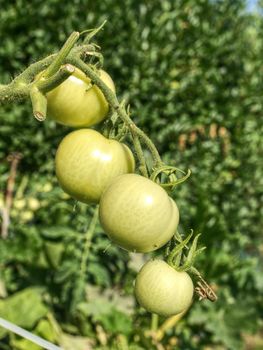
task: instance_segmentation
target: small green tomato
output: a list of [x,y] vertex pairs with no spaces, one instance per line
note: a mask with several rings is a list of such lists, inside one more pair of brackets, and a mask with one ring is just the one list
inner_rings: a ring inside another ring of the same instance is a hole
[[22,212],[20,216],[20,217],[22,221],[22,222],[26,222],[31,221],[34,217],[34,215],[32,211],[26,210]]
[[29,209],[33,210],[34,211],[38,210],[39,209],[41,204],[40,203],[38,199],[33,197],[29,197],[27,201],[27,202]]
[[52,184],[48,182],[49,183],[45,183],[42,187],[41,185],[40,191],[43,192],[47,193],[48,192],[52,191],[53,186],[52,185]]
[[175,202],[171,199],[163,188],[154,182],[142,176],[135,174],[125,174],[115,178],[106,189],[102,195],[100,202],[99,212],[101,224],[109,238],[115,243],[124,249],[135,252],[149,252],[158,249],[168,242],[174,234],[178,225],[179,219],[179,212]]
[[148,311],[163,316],[169,317],[180,313],[189,307],[192,301],[193,293],[194,289],[192,280],[186,272],[179,272],[177,271],[165,262],[161,260],[149,260],[142,268],[138,274],[135,283],[135,295],[138,303]]
[[26,206],[26,200],[24,199],[16,199],[14,202],[14,208],[21,210],[22,209]]

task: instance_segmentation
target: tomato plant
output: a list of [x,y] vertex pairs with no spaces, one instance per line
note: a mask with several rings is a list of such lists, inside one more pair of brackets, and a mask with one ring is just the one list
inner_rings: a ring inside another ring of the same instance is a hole
[[[201,299],[206,298],[212,301],[216,301],[216,296],[194,266],[194,259],[204,248],[197,249],[198,233],[190,246],[193,231],[185,238],[178,231],[179,211],[175,202],[170,196],[175,187],[190,177],[191,171],[186,172],[172,165],[164,163],[156,147],[148,135],[135,124],[131,117],[130,107],[124,100],[119,102],[111,78],[101,69],[103,60],[97,46],[89,41],[102,27],[81,33],[73,32],[59,52],[31,65],[8,85],[0,85],[0,102],[22,100],[30,96],[34,115],[38,121],[43,121],[47,116],[62,124],[74,127],[84,127],[98,124],[108,115],[107,121],[99,127],[109,138],[92,129],[80,129],[65,136],[58,147],[55,160],[55,168],[58,181],[64,191],[77,200],[88,204],[99,203],[94,209],[88,209],[93,215],[85,234],[78,235],[75,228],[68,236],[66,224],[60,232],[57,227],[41,234],[50,241],[43,245],[45,252],[44,256],[48,265],[58,270],[63,259],[75,249],[79,252],[74,255],[74,266],[69,262],[57,282],[64,283],[68,279],[75,281],[66,292],[72,298],[71,307],[72,314],[77,319],[80,304],[86,294],[87,273],[89,254],[93,235],[96,231],[98,217],[102,227],[110,239],[118,246],[129,251],[145,253],[154,251],[167,244],[165,251],[166,262],[159,260],[150,261],[143,266],[136,279],[135,292],[138,301],[146,310],[166,317],[183,312],[190,306],[194,290],[192,281],[186,270],[198,277],[198,285],[195,289]],[[9,212],[11,208],[14,177],[18,160],[12,162],[4,206],[4,237],[8,236]],[[25,223],[34,219],[33,211],[37,211],[41,206],[38,200],[28,202],[31,212],[22,218]],[[64,245],[59,243],[62,233],[67,237],[70,249],[64,254]],[[131,150],[121,141],[126,139],[131,143],[136,157],[136,164]],[[82,33],[88,33],[82,44],[74,46]],[[82,217],[86,219],[85,206],[81,206]],[[15,202],[18,207],[23,207],[24,203]],[[94,264],[92,268],[98,271]]]
[[148,311],[164,316],[172,316],[180,313],[186,309],[191,305],[194,289],[192,280],[186,272],[179,272],[170,266],[165,262],[161,260],[149,260],[142,268],[138,274],[135,283],[135,293],[138,303]]
[[147,252],[155,250],[167,243],[171,238],[176,230],[179,220],[179,212],[176,203],[170,198],[162,187],[150,180],[137,174],[126,174],[115,178],[104,192],[101,198],[99,211],[101,224],[107,234],[112,241],[121,247],[130,251],[141,252]]
[[[81,70],[75,68],[74,73],[70,76],[60,85],[47,93],[47,116],[53,119],[59,123],[73,127],[88,127],[99,123],[106,117],[109,110],[109,106],[103,94],[97,86],[92,84],[91,79],[86,76]],[[115,91],[114,84],[111,78],[104,70],[100,70],[98,73],[103,82],[113,91]]]
[[103,191],[111,180],[116,176],[134,171],[135,165],[133,154],[127,146],[115,140],[108,139],[98,132],[91,129],[81,129],[69,133],[61,142],[57,150],[55,161],[56,174],[59,182],[64,191],[76,199],[85,203],[98,202]]

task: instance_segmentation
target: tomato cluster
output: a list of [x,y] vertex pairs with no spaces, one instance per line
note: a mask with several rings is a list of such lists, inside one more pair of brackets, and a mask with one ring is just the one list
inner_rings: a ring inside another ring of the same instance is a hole
[[[159,184],[147,178],[135,173],[135,162],[133,154],[128,146],[116,140],[107,138],[97,131],[86,128],[99,123],[107,117],[109,106],[104,96],[98,87],[91,82],[80,70],[76,69],[73,75],[56,88],[47,94],[48,106],[48,116],[60,123],[79,128],[65,136],[58,147],[55,160],[56,175],[59,183],[64,191],[77,200],[86,203],[98,203],[100,223],[108,237],[116,244],[122,248],[132,252],[151,252],[165,245],[173,236],[176,231],[179,221],[179,212],[175,202]],[[166,316],[180,313],[190,306],[193,295],[193,283],[187,272],[178,272],[164,261],[158,260],[150,260],[143,267],[136,278],[135,287],[135,294],[140,305],[151,312]],[[99,71],[100,77],[112,91],[115,91],[114,85],[107,72]]]

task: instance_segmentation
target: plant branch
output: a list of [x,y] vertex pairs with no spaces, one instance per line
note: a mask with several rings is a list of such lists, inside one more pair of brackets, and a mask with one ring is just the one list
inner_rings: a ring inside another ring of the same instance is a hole
[[152,313],[151,318],[151,330],[152,332],[156,332],[158,328],[159,316],[156,314]]
[[6,239],[8,235],[8,229],[10,222],[10,211],[12,206],[13,200],[13,195],[15,183],[15,179],[18,165],[22,157],[21,153],[13,153],[8,156],[8,161],[11,162],[10,173],[7,182],[6,194],[5,199],[4,206],[2,209],[2,219],[1,234],[3,239]]
[[156,337],[158,341],[161,341],[165,335],[166,332],[170,329],[174,327],[178,323],[188,310],[188,308],[182,312],[178,314],[168,318],[164,322],[159,328],[156,333]]
[[42,76],[35,84],[41,92],[45,94],[46,93],[52,90],[58,86],[65,81],[68,77],[74,73],[75,69],[72,65],[68,64],[67,64],[63,66],[51,77],[46,79],[40,79],[44,77]]
[[47,100],[46,98],[39,89],[35,86],[30,90],[30,96],[32,104],[33,113],[35,118],[39,121],[41,121],[45,120],[46,116],[47,108]]
[[82,275],[85,279],[87,266],[87,261],[90,249],[92,238],[95,231],[96,226],[98,218],[98,207],[97,205],[94,211],[93,216],[89,225],[89,227],[85,235],[85,239],[81,261],[80,271]]
[[33,112],[34,115],[37,120],[41,121],[45,120],[46,116],[47,108],[47,99],[45,93],[55,88],[66,80],[75,70],[73,66],[69,64],[61,67],[54,75],[50,77],[45,79],[43,75],[39,77],[33,84],[30,91],[30,96],[32,104]]
[[141,173],[144,177],[148,178],[148,172],[145,159],[141,145],[138,137],[135,132],[131,130],[131,132],[133,141],[136,154],[139,160],[139,169]]
[[[33,81],[37,74],[45,70],[54,60],[58,54],[52,54],[39,61],[34,63],[27,67],[24,71],[8,84],[4,85],[0,83],[0,105],[15,103],[29,98],[31,88],[34,83]],[[68,57],[82,57],[86,52],[90,50],[91,45],[84,45],[80,46],[75,46],[69,54]]]
[[61,65],[63,64],[64,60],[68,55],[74,46],[78,39],[80,35],[79,32],[73,32],[67,40],[53,61],[50,65],[46,70],[43,75],[44,78],[49,78],[53,75],[59,70]]

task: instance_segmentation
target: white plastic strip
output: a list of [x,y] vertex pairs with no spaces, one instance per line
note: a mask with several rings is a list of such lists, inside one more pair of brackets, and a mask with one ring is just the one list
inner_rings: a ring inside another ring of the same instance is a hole
[[19,327],[12,323],[1,318],[0,319],[0,326],[22,337],[27,339],[36,344],[42,347],[47,350],[63,350],[63,349],[45,340],[44,339],[29,332],[20,327]]

